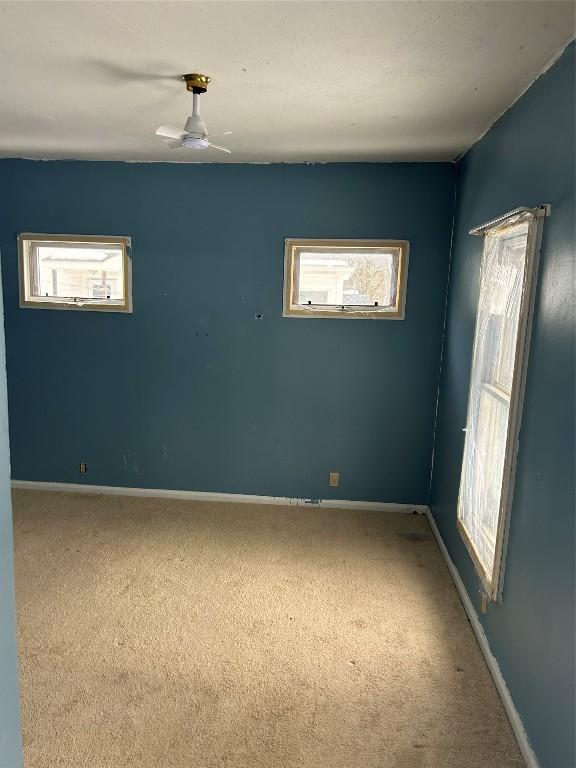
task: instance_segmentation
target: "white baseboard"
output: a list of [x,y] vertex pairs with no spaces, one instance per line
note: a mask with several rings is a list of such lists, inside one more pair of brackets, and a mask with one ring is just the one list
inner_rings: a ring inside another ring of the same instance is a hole
[[537,758],[531,746],[521,718],[517,710],[498,663],[491,650],[488,639],[457,569],[452,560],[429,508],[427,508],[425,513],[465,610],[502,702],[527,768],[540,768]]
[[181,490],[137,488],[81,484],[16,480],[12,480],[11,484],[14,489],[90,494],[162,498],[211,502],[225,502],[297,506],[307,506],[342,509],[365,510],[426,514],[428,508],[424,505],[415,505],[349,500],[325,499],[268,496]]

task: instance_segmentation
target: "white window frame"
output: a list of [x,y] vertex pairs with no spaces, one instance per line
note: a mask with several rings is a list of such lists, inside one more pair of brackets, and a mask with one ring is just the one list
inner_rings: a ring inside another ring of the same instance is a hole
[[[526,378],[534,303],[537,280],[543,219],[550,214],[550,205],[544,205],[537,208],[519,208],[472,230],[469,234],[484,237],[512,226],[524,218],[529,218],[523,289],[521,297],[513,376],[509,396],[509,413],[496,540],[492,573],[486,572],[476,552],[474,543],[461,519],[465,450],[463,460],[457,511],[457,527],[481,580],[484,592],[494,601],[502,601],[503,587],[513,494]],[[467,425],[470,420],[472,374],[471,370],[467,414]],[[475,328],[474,345],[479,329]],[[486,256],[483,250],[482,263]],[[467,427],[462,430],[467,433]]]
[[[313,239],[285,238],[285,249],[283,307],[283,316],[305,318],[374,319],[403,320],[405,316],[406,293],[409,250],[409,242],[405,240],[353,239]],[[385,250],[391,248],[399,250],[399,263],[397,280],[396,305],[392,308],[376,308],[372,306],[344,305],[340,306],[315,304],[305,306],[297,303],[297,281],[295,273],[298,255],[302,251],[341,251],[364,249],[368,252],[375,250]]]
[[[19,295],[21,308],[30,308],[132,313],[132,276],[131,237],[121,236],[77,235],[35,233],[23,233],[18,236],[19,266]],[[44,298],[34,295],[32,288],[33,272],[33,262],[36,246],[47,244],[83,245],[84,244],[110,246],[116,246],[121,249],[123,262],[123,282],[122,299],[104,299],[92,300],[88,298],[63,298],[50,297]]]

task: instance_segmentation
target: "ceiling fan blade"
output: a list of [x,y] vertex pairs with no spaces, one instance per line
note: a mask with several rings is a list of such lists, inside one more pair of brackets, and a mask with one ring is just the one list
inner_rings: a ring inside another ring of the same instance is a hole
[[230,149],[225,147],[214,144],[210,142],[208,142],[208,146],[215,149],[231,154],[232,152]]
[[232,135],[233,132],[229,130],[222,133],[216,134],[211,135],[210,138],[219,138],[224,137],[230,135]]
[[176,149],[183,148],[182,140],[180,139],[163,139],[164,143],[171,149]]
[[156,135],[167,138],[172,139],[182,139],[186,135],[186,131],[172,126],[167,125],[163,125],[156,129]]

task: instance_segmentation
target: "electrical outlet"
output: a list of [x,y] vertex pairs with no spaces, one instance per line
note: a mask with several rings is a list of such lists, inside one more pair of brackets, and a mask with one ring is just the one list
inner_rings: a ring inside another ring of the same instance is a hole
[[80,474],[86,474],[87,472],[87,465],[85,462],[81,462],[79,466],[80,472]]
[[330,472],[329,475],[329,486],[332,487],[339,487],[340,481],[340,473],[338,472]]

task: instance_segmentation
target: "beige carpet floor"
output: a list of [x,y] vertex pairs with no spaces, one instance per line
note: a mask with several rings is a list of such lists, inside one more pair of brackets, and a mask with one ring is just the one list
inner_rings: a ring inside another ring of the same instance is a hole
[[17,491],[14,503],[22,710],[26,768],[510,768],[523,766],[507,718],[425,518],[411,515],[304,508],[189,502]]

